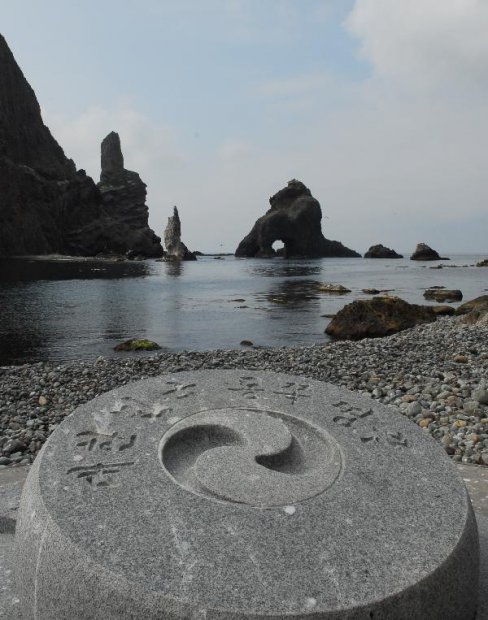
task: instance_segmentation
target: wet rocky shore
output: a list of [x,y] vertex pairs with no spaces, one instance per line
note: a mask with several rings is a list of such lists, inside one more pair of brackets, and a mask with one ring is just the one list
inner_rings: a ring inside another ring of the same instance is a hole
[[98,358],[92,362],[64,363],[47,362],[0,368],[0,468],[31,462],[55,427],[79,405],[106,391],[129,382],[165,373],[202,369],[235,368],[278,371],[327,381],[367,395],[395,408],[439,442],[455,461],[488,465],[488,326],[465,325],[456,318],[449,317],[384,338],[337,342],[304,347],[266,349],[248,348],[239,350],[171,353],[117,358]]

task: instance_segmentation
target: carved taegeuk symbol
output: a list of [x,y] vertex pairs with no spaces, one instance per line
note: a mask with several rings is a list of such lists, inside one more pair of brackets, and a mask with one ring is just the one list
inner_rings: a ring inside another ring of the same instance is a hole
[[281,506],[302,501],[320,494],[334,483],[342,467],[341,454],[337,443],[328,433],[296,417],[281,413],[248,408],[228,408],[219,410],[207,411],[190,416],[175,425],[163,436],[160,446],[160,456],[163,467],[176,483],[193,493],[215,499],[263,507]]

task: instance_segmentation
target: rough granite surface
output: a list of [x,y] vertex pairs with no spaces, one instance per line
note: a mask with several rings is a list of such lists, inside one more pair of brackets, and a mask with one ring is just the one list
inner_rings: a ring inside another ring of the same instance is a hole
[[[230,618],[427,619],[471,619],[475,616],[478,584],[478,534],[466,488],[443,451],[404,418],[378,403],[331,385],[287,375],[246,371],[201,371],[160,377],[127,385],[81,406],[55,430],[33,465],[24,489],[17,526],[15,563],[22,618],[44,620],[55,618]],[[324,475],[320,465],[324,453],[330,459]]]

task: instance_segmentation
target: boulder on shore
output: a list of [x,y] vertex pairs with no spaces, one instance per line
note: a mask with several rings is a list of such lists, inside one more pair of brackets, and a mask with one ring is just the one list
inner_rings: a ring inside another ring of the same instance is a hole
[[278,253],[272,248],[274,241],[282,241],[284,245],[283,254],[285,258],[353,257],[360,257],[358,253],[346,247],[337,241],[330,241],[323,236],[321,228],[322,211],[319,203],[312,195],[310,190],[301,182],[297,180],[291,180],[288,185],[269,199],[271,207],[262,217],[257,220],[249,234],[239,244],[234,256],[243,257],[275,257]]
[[370,247],[368,251],[365,253],[364,258],[392,259],[399,259],[404,257],[398,253],[392,249],[386,247],[381,244],[377,244]]
[[164,243],[166,250],[165,260],[169,260],[184,261],[197,260],[196,255],[188,249],[186,245],[181,240],[181,224],[177,208],[175,205],[173,212],[173,216],[169,217],[167,226],[164,233]]
[[426,261],[441,260],[451,260],[447,257],[441,257],[438,253],[425,243],[418,243],[414,252],[411,256],[410,260]]
[[452,302],[461,301],[463,297],[462,292],[457,289],[452,290],[441,288],[434,287],[425,290],[423,295],[425,299],[430,300],[434,300],[438,302]]
[[488,295],[484,295],[464,303],[456,309],[456,315],[462,315],[463,317],[462,322],[469,324],[488,324]]
[[369,300],[357,300],[345,306],[340,310],[326,327],[325,333],[339,340],[359,340],[365,338],[373,338],[387,336],[423,323],[430,323],[437,319],[431,307],[411,304],[397,297],[376,297]]

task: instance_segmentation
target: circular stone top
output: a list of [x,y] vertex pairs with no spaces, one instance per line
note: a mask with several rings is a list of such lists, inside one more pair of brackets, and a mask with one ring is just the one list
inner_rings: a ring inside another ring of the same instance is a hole
[[17,578],[24,619],[99,618],[328,618],[462,619],[474,617],[477,594],[477,532],[465,487],[440,447],[408,420],[376,402],[331,385],[294,376],[262,372],[221,370],[174,374],[133,383],[106,394],[80,407],[55,430],[34,464],[24,490],[17,530]]

